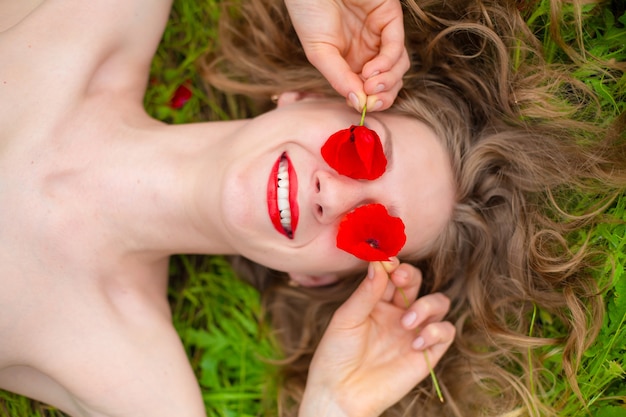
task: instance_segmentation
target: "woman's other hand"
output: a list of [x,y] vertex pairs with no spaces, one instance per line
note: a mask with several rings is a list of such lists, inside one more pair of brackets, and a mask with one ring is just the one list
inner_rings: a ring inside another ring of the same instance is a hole
[[345,416],[377,416],[398,401],[429,374],[429,367],[425,355],[434,368],[454,339],[455,329],[451,323],[442,321],[449,309],[449,300],[440,293],[427,295],[415,300],[421,284],[421,272],[408,264],[399,264],[395,258],[393,263],[374,262],[370,264],[368,275],[353,294],[335,313],[317,349],[310,367],[306,388],[300,410],[300,417],[312,415]]
[[335,90],[345,97],[349,105],[360,111],[367,102],[368,111],[384,110],[390,107],[395,99],[402,85],[402,77],[409,67],[408,55],[404,45],[404,30],[401,3],[397,0],[321,0],[317,1],[303,0],[285,0],[293,24],[309,60],[326,78]]

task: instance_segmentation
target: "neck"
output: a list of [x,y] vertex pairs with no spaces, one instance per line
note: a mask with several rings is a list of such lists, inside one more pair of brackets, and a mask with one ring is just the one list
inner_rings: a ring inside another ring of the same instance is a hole
[[[219,216],[220,193],[223,173],[228,159],[228,139],[232,133],[244,124],[245,120],[223,122],[213,122],[183,125],[158,125],[142,132],[140,140],[134,141],[137,145],[127,165],[128,170],[117,176],[121,190],[117,200],[128,199],[124,207],[118,211],[124,217],[118,221],[127,228],[123,233],[135,238],[137,250],[164,256],[178,253],[229,254],[234,252],[227,241]],[[202,203],[209,206],[198,207],[196,196],[202,192]]]

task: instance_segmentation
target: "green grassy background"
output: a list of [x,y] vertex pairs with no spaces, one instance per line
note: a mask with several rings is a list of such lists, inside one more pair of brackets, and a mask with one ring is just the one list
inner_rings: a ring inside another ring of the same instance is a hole
[[[265,359],[279,357],[280,353],[270,337],[270,330],[261,323],[261,310],[258,292],[238,280],[222,257],[177,256],[172,261],[170,295],[175,325],[188,351],[189,357],[202,388],[208,416],[250,416],[275,414],[274,398],[277,387],[276,369]],[[557,405],[563,416],[626,417],[626,277],[623,272],[626,261],[626,225],[615,220],[626,221],[626,195],[609,208],[607,222],[580,231],[571,237],[573,243],[582,242],[588,237],[599,248],[606,250],[612,257],[593,273],[604,288],[607,312],[603,328],[595,344],[585,353],[578,379],[586,404],[581,403],[557,375],[560,369],[560,352],[550,352],[546,370],[541,372],[541,377],[553,380],[552,389],[545,394],[547,402]],[[219,0],[175,0],[170,20],[161,45],[154,60],[150,84],[145,101],[147,110],[159,119],[172,123],[247,117],[252,106],[244,98],[227,95],[205,87],[199,78],[195,61],[214,46]],[[586,7],[584,11],[587,18],[583,35],[588,49],[595,57],[626,62],[626,15],[621,0],[605,7]],[[626,110],[626,77],[612,78],[590,66],[583,68],[575,75],[596,90],[603,103],[603,120],[609,120]],[[48,406],[8,393],[0,391],[0,417],[48,416],[59,417],[64,414]],[[556,63],[565,56],[548,33],[548,7],[541,1],[530,1],[526,13],[529,23],[543,40],[548,58]],[[193,93],[183,108],[173,109],[170,105],[171,97],[180,85],[186,85]],[[560,333],[549,316],[539,310],[535,321],[545,336]],[[574,38],[574,27],[563,23],[561,31],[565,41]],[[592,203],[582,198],[578,204],[584,205]]]

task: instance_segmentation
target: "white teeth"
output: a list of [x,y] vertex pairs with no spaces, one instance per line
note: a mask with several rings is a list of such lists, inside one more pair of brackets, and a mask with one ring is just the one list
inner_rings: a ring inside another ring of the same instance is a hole
[[278,198],[278,207],[279,211],[290,211],[290,209],[288,199],[284,198]]
[[277,197],[280,199],[288,199],[289,195],[289,191],[288,188],[283,188],[279,186],[277,190]]
[[291,212],[289,202],[289,185],[288,164],[287,160],[284,156],[280,162],[277,176],[278,178],[277,185],[277,203],[280,214],[281,224],[285,230],[290,234],[292,230],[291,225]]

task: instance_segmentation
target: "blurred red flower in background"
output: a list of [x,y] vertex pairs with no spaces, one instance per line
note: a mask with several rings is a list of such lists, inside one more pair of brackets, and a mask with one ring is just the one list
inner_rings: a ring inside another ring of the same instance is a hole
[[174,109],[179,109],[183,107],[189,100],[193,94],[191,90],[184,84],[181,84],[176,90],[170,100],[170,107]]

